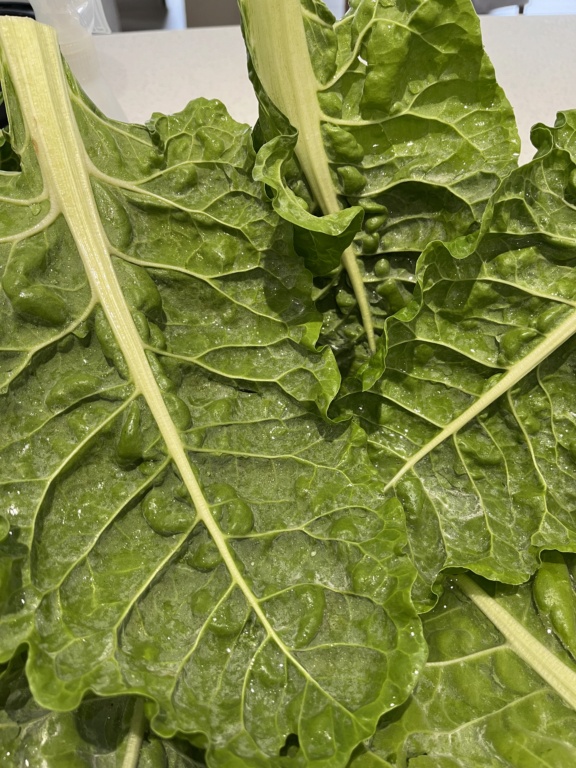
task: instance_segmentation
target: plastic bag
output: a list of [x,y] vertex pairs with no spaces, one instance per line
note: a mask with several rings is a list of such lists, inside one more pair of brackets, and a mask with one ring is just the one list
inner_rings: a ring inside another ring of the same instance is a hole
[[37,20],[43,23],[49,24],[58,28],[63,22],[67,27],[72,19],[90,34],[107,34],[111,32],[102,4],[102,0],[30,0]]
[[61,50],[72,71],[82,87],[95,104],[109,117],[121,120],[125,119],[122,109],[108,84],[102,76],[95,48],[92,39],[92,34],[107,34],[111,31],[107,21],[101,0],[29,0],[33,8],[37,21],[50,25],[56,29]]

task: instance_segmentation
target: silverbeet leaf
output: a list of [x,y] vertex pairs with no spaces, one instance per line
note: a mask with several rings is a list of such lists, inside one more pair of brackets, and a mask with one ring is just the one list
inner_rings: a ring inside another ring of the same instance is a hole
[[[395,263],[382,275],[384,254],[409,254],[413,273],[415,258],[433,239],[447,241],[477,229],[488,199],[501,181],[516,165],[519,144],[512,109],[495,79],[493,68],[482,46],[478,16],[469,0],[396,2],[380,0],[356,0],[345,17],[337,22],[321,0],[240,0],[252,77],[260,104],[259,133],[264,145],[260,150],[257,173],[273,191],[276,211],[299,227],[308,260],[319,275],[328,273],[331,257],[335,269],[340,249],[345,276],[329,285],[322,283],[326,324],[323,336],[336,348],[357,356],[363,347],[374,348],[374,333],[382,330],[383,319],[408,302],[412,283]],[[347,292],[357,305],[353,313],[334,302],[338,292]],[[336,220],[341,220],[341,234],[333,231]],[[335,242],[331,249],[326,246],[328,236]],[[323,250],[317,255],[317,242],[322,242]],[[355,211],[364,217],[350,220]]]
[[[514,168],[519,146],[512,109],[495,79],[494,70],[482,46],[478,19],[469,1],[400,3],[358,0],[345,17],[337,22],[321,1],[301,0],[269,3],[272,25],[267,42],[259,36],[266,0],[241,0],[246,38],[263,113],[260,128],[264,139],[273,140],[289,119],[300,134],[296,152],[305,175],[299,182],[308,184],[318,205],[325,213],[321,192],[315,189],[316,178],[309,174],[307,155],[315,138],[340,207],[365,204],[367,212],[361,252],[370,255],[380,251],[421,251],[431,239],[450,240],[474,226],[501,178]],[[381,202],[387,210],[377,222],[369,201]],[[274,191],[282,195],[281,179],[276,169]],[[292,35],[285,35],[286,15],[294,23]],[[276,53],[276,67],[268,58]],[[283,124],[279,111],[286,110]],[[275,153],[267,150],[271,163]],[[302,35],[302,45],[293,39]]]
[[407,553],[404,516],[399,502],[383,498],[380,477],[367,457],[365,432],[356,424],[334,425],[323,416],[340,383],[332,352],[314,350],[321,324],[310,299],[310,276],[292,250],[290,229],[273,211],[252,175],[254,156],[249,128],[233,123],[219,103],[198,101],[173,117],[156,115],[147,127],[113,123],[94,110],[62,68],[53,32],[32,22],[7,18],[0,22],[4,92],[10,118],[12,147],[20,159],[20,170],[0,173],[1,384],[0,469],[2,556],[0,655],[6,661],[25,643],[29,650],[26,672],[36,702],[53,710],[75,710],[88,690],[106,696],[145,696],[153,730],[163,738],[186,732],[205,748],[208,766],[278,766],[290,752],[290,766],[343,767],[357,744],[371,735],[381,713],[405,700],[426,655],[420,625],[409,596],[416,573]]
[[[18,654],[0,675],[0,758],[5,768],[94,768],[117,768],[129,759],[127,753],[130,746],[131,724],[135,708],[135,699],[128,697],[106,699],[91,697],[85,699],[76,711],[64,713],[43,709],[33,699],[24,672],[24,656]],[[183,740],[166,741],[148,734],[140,745],[138,768],[199,768],[204,765],[200,752]]]
[[576,551],[575,493],[576,447],[574,387],[576,312],[576,273],[574,269],[576,214],[574,193],[576,112],[561,113],[553,130],[539,126],[533,134],[538,146],[537,158],[508,176],[490,202],[479,234],[447,244],[435,243],[424,252],[418,266],[415,301],[388,322],[380,359],[364,367],[364,393],[352,392],[340,400],[343,413],[356,413],[368,433],[372,458],[380,469],[386,491],[402,502],[407,518],[412,551],[420,572],[418,599],[423,599],[443,567],[466,567],[484,577],[519,584],[536,571],[541,550]]
[[[424,618],[425,635],[430,649],[429,659],[414,693],[404,706],[385,716],[369,746],[351,762],[350,768],[555,768],[573,765],[576,760],[576,664],[573,656],[568,655],[535,610],[531,584],[514,587],[486,585],[491,597],[466,577],[464,584],[472,587],[471,593],[491,609],[496,609],[505,629],[501,631],[457,586],[458,582],[450,584],[437,607]],[[568,701],[541,675],[548,666],[555,667],[562,679],[571,686],[572,700]],[[532,653],[529,662],[517,653],[519,634],[515,621],[520,623],[524,650]],[[573,591],[571,596],[572,608],[576,598]]]

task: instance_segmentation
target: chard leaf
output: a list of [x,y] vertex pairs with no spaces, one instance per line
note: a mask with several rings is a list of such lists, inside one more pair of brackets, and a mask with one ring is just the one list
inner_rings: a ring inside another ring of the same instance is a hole
[[568,557],[558,552],[544,552],[542,558],[542,563],[534,579],[533,586],[533,597],[542,620],[555,635],[570,654],[576,659],[576,596],[573,585],[576,572],[576,560],[574,556]]
[[421,573],[420,599],[444,567],[466,567],[487,578],[521,584],[536,570],[541,549],[576,552],[576,522],[574,514],[575,475],[574,386],[576,311],[574,166],[576,112],[561,114],[554,130],[539,127],[535,135],[539,145],[538,158],[510,175],[491,200],[479,235],[444,244],[435,242],[423,253],[418,270],[418,289],[413,303],[388,322],[382,353],[386,370],[380,377],[382,360],[371,361],[364,369],[365,393],[353,392],[342,399],[341,408],[347,413],[358,413],[369,436],[372,455],[388,492],[402,501],[408,520],[411,548]]
[[[321,0],[240,0],[246,43],[250,55],[252,76],[260,104],[260,138],[268,143],[261,149],[258,175],[273,189],[275,210],[305,231],[338,235],[329,256],[341,251],[347,278],[337,284],[344,291],[349,280],[357,305],[353,314],[340,312],[333,291],[325,337],[337,348],[350,349],[362,335],[357,323],[360,315],[369,349],[374,350],[374,326],[381,329],[383,316],[390,314],[403,290],[389,287],[390,275],[383,281],[373,269],[379,253],[419,253],[434,239],[449,240],[476,229],[488,199],[500,181],[515,165],[519,144],[511,108],[495,80],[493,68],[482,48],[478,18],[469,0],[396,2],[377,0],[356,0],[343,20],[336,22]],[[363,226],[356,220],[349,221],[353,211],[364,210]],[[313,251],[310,257],[315,268],[323,260]],[[341,234],[333,232],[335,216],[341,221]],[[353,245],[348,247],[353,227],[358,232]],[[315,247],[308,236],[306,243],[308,252]],[[294,145],[296,158],[289,157]]]
[[164,738],[186,732],[207,748],[208,766],[278,766],[286,749],[298,751],[290,765],[332,768],[344,765],[358,742],[370,736],[381,713],[406,698],[425,655],[420,626],[409,596],[416,573],[407,554],[404,518],[399,503],[383,499],[379,477],[367,457],[365,433],[356,425],[334,425],[321,416],[340,384],[332,353],[314,351],[319,325],[311,303],[309,275],[290,248],[290,229],[274,214],[251,175],[254,158],[249,130],[233,122],[218,103],[195,102],[177,116],[155,116],[149,128],[112,123],[94,110],[63,72],[53,31],[33,23],[9,18],[0,21],[5,93],[21,172],[0,174],[1,361],[0,489],[3,520],[0,655],[7,660],[22,643],[29,646],[27,676],[38,703],[59,711],[77,708],[87,690],[107,696],[140,694],[148,699],[153,729]]
[[[388,714],[381,723],[369,749],[352,761],[350,768],[413,768],[554,768],[572,765],[576,759],[576,663],[555,640],[534,609],[530,584],[519,587],[496,586],[492,598],[466,576],[456,580],[481,608],[469,600],[453,583],[442,597],[439,606],[424,618],[425,632],[431,654],[414,694],[404,706]],[[563,694],[572,699],[568,702],[539,675],[548,664],[549,655],[551,666],[556,667],[560,682],[567,682]],[[518,654],[520,636],[526,637],[526,645],[535,651],[531,665]],[[494,611],[503,624],[499,630],[493,623]]]
[[[47,710],[37,705],[32,696],[24,672],[24,658],[19,654],[10,664],[0,677],[0,757],[4,768],[40,768],[128,768],[129,760],[127,753],[131,731],[130,727],[137,701],[128,697],[105,699],[87,697],[74,712],[64,713]],[[203,763],[195,759],[194,748],[182,740],[166,741],[149,734],[139,751],[138,768],[199,768]]]

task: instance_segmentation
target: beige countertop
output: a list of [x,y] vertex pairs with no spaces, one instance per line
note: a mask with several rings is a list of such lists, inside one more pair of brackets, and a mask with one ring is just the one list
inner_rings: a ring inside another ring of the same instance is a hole
[[[123,33],[95,38],[103,73],[129,121],[145,122],[153,111],[169,113],[182,109],[189,100],[201,96],[219,99],[225,103],[232,116],[239,121],[253,123],[257,115],[256,101],[247,75],[244,45],[239,27],[220,27],[165,31]],[[553,123],[558,110],[576,108],[576,15],[570,16],[483,16],[481,22],[485,47],[494,65],[498,79],[514,108],[522,141],[521,161],[529,160],[532,153],[529,137],[530,127],[537,122]]]

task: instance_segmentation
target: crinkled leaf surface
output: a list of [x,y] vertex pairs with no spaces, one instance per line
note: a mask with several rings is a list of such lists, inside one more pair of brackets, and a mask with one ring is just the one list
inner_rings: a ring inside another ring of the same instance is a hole
[[74,709],[88,689],[110,696],[139,692],[150,699],[155,730],[166,737],[178,731],[203,735],[209,766],[277,766],[288,737],[300,740],[293,766],[343,766],[357,743],[371,734],[381,713],[406,698],[425,653],[410,594],[415,572],[407,555],[403,511],[396,500],[385,501],[378,475],[367,457],[365,433],[356,425],[333,425],[321,417],[340,383],[331,353],[314,351],[319,325],[310,300],[310,277],[290,248],[290,231],[272,211],[252,177],[253,152],[248,128],[234,124],[218,103],[197,102],[175,117],[156,116],[148,128],[112,123],[96,112],[63,76],[53,32],[27,21],[5,19],[0,23],[6,96],[21,172],[0,173],[1,364],[0,488],[3,516],[1,653],[6,660],[22,642],[29,645],[27,675],[36,700],[52,709]]
[[[476,229],[486,203],[502,177],[515,167],[519,144],[511,107],[496,82],[492,66],[482,47],[478,18],[469,0],[395,2],[388,0],[357,0],[343,19],[337,22],[321,0],[240,0],[254,83],[261,106],[260,125],[261,139],[270,142],[261,149],[258,173],[274,191],[276,210],[302,228],[317,232],[324,220],[310,213],[327,213],[325,233],[339,208],[361,206],[365,219],[352,248],[344,253],[344,263],[368,335],[367,314],[377,328],[406,293],[401,274],[374,269],[379,255],[395,252],[418,254],[434,239],[449,240]],[[338,348],[362,339],[357,307],[352,315],[335,302],[336,291],[331,291],[332,303],[325,302],[328,316],[324,336]],[[296,160],[289,157],[297,129]],[[339,291],[346,291],[347,280],[336,282]],[[342,251],[348,240],[336,241]],[[307,253],[315,253],[308,239]]]
[[384,374],[379,377],[380,361],[366,367],[365,385],[370,392],[349,394],[341,403],[347,413],[356,412],[369,435],[372,454],[388,491],[401,501],[407,514],[411,548],[421,573],[422,596],[444,566],[463,566],[485,576],[510,583],[523,583],[536,569],[540,549],[576,552],[574,501],[576,490],[576,447],[574,384],[576,313],[576,222],[574,166],[576,112],[562,113],[554,130],[538,128],[539,157],[510,175],[490,202],[479,237],[458,240],[449,245],[433,244],[419,262],[417,300],[387,323]]
[[[396,3],[379,0],[357,0],[344,18],[337,22],[320,0],[287,0],[295,25],[303,27],[307,49],[295,48],[291,36],[269,33],[284,72],[314,77],[313,82],[278,82],[257,29],[261,0],[242,0],[247,44],[254,68],[263,109],[263,138],[270,140],[281,130],[280,116],[266,108],[270,100],[281,111],[298,99],[300,113],[285,115],[300,132],[300,140],[311,144],[317,131],[334,191],[344,206],[376,200],[386,207],[385,221],[373,221],[374,214],[368,205],[361,251],[369,255],[381,251],[420,251],[433,239],[449,240],[473,227],[502,176],[514,168],[518,141],[511,107],[495,80],[493,68],[482,47],[478,19],[469,1]],[[299,179],[308,183],[319,205],[324,193],[314,190],[315,178]],[[309,64],[290,61],[289,57],[308,53]],[[297,156],[304,156],[308,148],[297,146]],[[315,94],[315,104],[302,103]]]
[[[351,762],[351,768],[485,768],[557,768],[574,764],[576,760],[576,712],[527,664],[517,655],[509,642],[481,611],[452,584],[442,597],[438,606],[424,618],[425,632],[431,654],[414,694],[406,704],[383,719],[369,749]],[[532,584],[515,587],[495,586],[494,601],[528,630],[532,637],[551,651],[568,674],[576,674],[576,663],[555,639],[547,623],[541,622],[532,599]]]
[[[75,712],[63,713],[43,709],[36,704],[30,692],[24,673],[24,659],[20,656],[13,660],[0,677],[0,758],[5,768],[94,768],[119,768],[126,756],[134,699],[124,696],[110,699],[86,698]],[[137,768],[195,768],[204,764],[194,759],[192,746],[182,741],[165,741],[150,735],[142,744]]]

